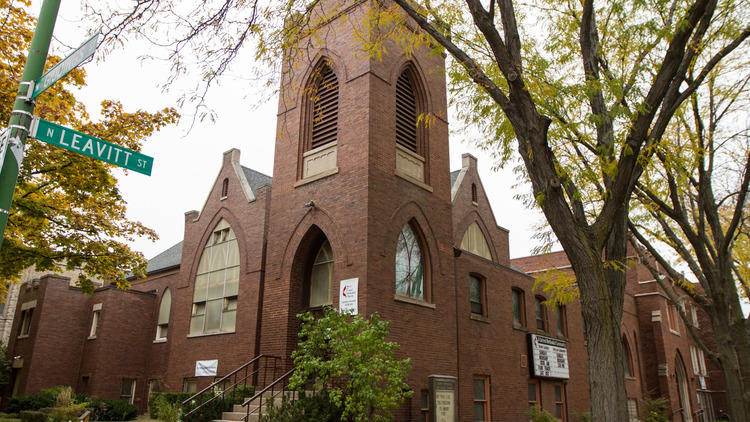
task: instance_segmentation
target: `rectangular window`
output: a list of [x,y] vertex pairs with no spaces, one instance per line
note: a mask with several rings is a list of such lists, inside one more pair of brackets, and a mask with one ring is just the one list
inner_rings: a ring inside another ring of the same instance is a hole
[[700,370],[700,374],[704,376],[707,376],[707,371],[706,367],[704,354],[703,350],[699,349],[697,350],[698,354],[698,361]]
[[627,401],[628,421],[629,422],[639,422],[638,414],[637,401],[634,399],[630,399],[630,397]]
[[513,325],[521,327],[525,325],[525,306],[524,295],[523,291],[514,288],[512,291]]
[[541,408],[540,393],[540,386],[538,380],[529,380],[528,387],[528,405],[530,410],[536,406]]
[[421,390],[420,399],[420,421],[425,422],[430,422],[429,413],[429,390]]
[[489,377],[485,376],[475,376],[473,379],[474,401],[473,399],[474,407],[474,422],[486,422],[490,420],[489,393]]
[[132,405],[134,401],[135,390],[136,386],[136,379],[124,378],[122,379],[121,388],[120,399],[128,401]]
[[541,297],[535,297],[535,308],[536,328],[542,331],[546,331],[546,311],[545,307],[543,303],[545,299]]
[[556,309],[557,333],[558,337],[559,336],[565,337],[567,335],[566,316],[566,310],[564,306],[557,306]]
[[485,301],[484,294],[485,296],[483,279],[474,276],[470,276],[470,299],[471,313],[476,315],[485,316],[485,309],[484,305]]
[[691,315],[694,328],[695,327],[699,327],[698,317],[697,314],[697,310],[695,305],[691,306]]
[[21,314],[21,325],[20,332],[19,336],[28,336],[30,332],[30,328],[32,320],[33,312],[34,308],[28,308],[30,309],[23,310]]
[[690,361],[692,362],[693,366],[693,373],[697,375],[700,374],[700,368],[698,365],[698,350],[694,347],[696,346],[690,346]]
[[555,384],[554,387],[554,391],[555,405],[554,416],[563,422],[566,421],[565,396],[564,384]]
[[196,393],[198,384],[196,378],[184,378],[183,381],[183,392],[192,393]]
[[90,331],[89,338],[96,338],[96,335],[99,324],[101,310],[96,310],[94,311],[93,312],[92,321]]
[[677,311],[675,305],[670,302],[667,304],[669,324],[669,329],[675,333],[679,333],[678,327],[678,323],[677,318],[678,318]]

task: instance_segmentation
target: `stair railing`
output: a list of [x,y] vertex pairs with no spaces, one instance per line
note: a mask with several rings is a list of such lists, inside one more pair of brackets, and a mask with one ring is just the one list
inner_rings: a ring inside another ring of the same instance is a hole
[[[256,393],[250,398],[246,400],[241,405],[246,408],[246,414],[243,418],[243,422],[247,422],[249,420],[249,416],[257,411],[259,415],[262,408],[263,410],[263,404],[264,398],[274,400],[276,396],[285,392],[289,382],[289,379],[296,369],[292,368]],[[258,403],[255,407],[251,408],[249,404],[258,399]],[[269,393],[267,398],[264,393]],[[292,401],[297,398],[292,397]]]
[[[280,357],[268,355],[259,355],[196,393],[181,403],[183,407],[189,406],[193,408],[183,415],[183,421],[197,420],[199,410],[213,403],[215,405],[220,403],[220,409],[227,410],[227,399],[230,407],[235,403],[237,387],[242,386],[247,386],[249,380],[251,385],[258,385],[261,374],[263,379],[261,386],[265,384],[269,376],[268,372],[271,371],[270,378],[275,378],[279,369]],[[215,393],[207,398],[204,394],[211,391]]]

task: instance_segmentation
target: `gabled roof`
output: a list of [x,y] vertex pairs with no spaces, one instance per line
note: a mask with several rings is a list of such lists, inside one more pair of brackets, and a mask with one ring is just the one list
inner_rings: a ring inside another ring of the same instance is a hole
[[450,178],[451,188],[453,189],[454,186],[461,170],[462,169],[460,169],[452,172],[450,172]]
[[179,267],[181,262],[181,257],[183,245],[183,241],[181,241],[149,260],[147,268],[147,274],[162,271]]
[[262,186],[271,186],[272,181],[272,177],[259,172],[244,166],[241,166],[243,172],[250,186],[254,192]]

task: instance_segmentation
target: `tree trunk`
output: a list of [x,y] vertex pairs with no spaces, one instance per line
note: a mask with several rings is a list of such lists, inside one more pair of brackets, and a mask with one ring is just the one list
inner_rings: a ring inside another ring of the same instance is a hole
[[626,397],[622,353],[620,316],[616,315],[616,309],[623,306],[614,304],[608,291],[608,286],[600,264],[599,269],[575,270],[579,287],[586,285],[593,287],[594,295],[587,288],[581,288],[581,299],[582,315],[584,322],[586,345],[588,356],[591,413],[593,421],[627,421]]
[[[732,420],[738,420],[743,421],[750,420],[750,397],[743,385],[750,385],[750,380],[746,379],[750,368],[750,342],[748,338],[738,296],[732,279],[724,279],[717,283],[712,283],[715,287],[713,308],[709,314],[712,319],[713,330],[716,341],[716,350],[724,379],[728,406]],[[740,315],[733,323],[727,318],[731,315]]]
[[719,329],[713,329],[716,336],[717,353],[725,384],[728,408],[732,420],[747,421],[743,399],[744,393],[739,375],[739,370],[733,348],[731,346],[731,332],[725,327],[719,327]]
[[606,246],[608,260],[624,259],[627,239],[623,230],[626,226],[627,206],[615,214],[612,229],[605,237],[598,239],[602,234],[594,231],[583,216],[572,214],[560,185],[552,153],[547,144],[548,118],[538,115],[532,104],[520,108],[524,111],[525,119],[513,123],[519,142],[519,150],[531,180],[535,198],[542,197],[541,206],[547,220],[566,253],[576,277],[580,294],[585,337],[587,341],[591,412],[593,422],[627,421],[627,413],[621,330],[625,274],[622,266],[604,266],[603,257]]

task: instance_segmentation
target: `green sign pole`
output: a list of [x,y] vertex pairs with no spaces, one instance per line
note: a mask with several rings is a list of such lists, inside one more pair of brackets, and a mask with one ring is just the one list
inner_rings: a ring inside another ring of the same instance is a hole
[[42,75],[47,57],[50,43],[61,0],[44,0],[41,9],[37,25],[32,40],[14,106],[5,138],[4,158],[0,168],[0,248],[2,244],[12,202],[14,192],[23,156],[24,147],[32,119],[34,108],[34,104],[30,99],[33,89],[31,81],[35,81]]

